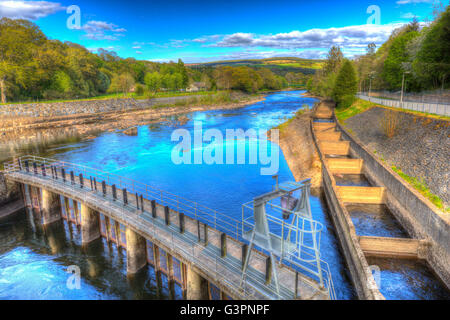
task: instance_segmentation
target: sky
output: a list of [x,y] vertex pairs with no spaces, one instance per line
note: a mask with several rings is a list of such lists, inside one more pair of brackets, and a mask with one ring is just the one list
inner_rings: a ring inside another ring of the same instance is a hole
[[[123,58],[132,57],[137,59],[162,62],[180,59],[187,63],[192,63],[236,59],[279,57],[324,58],[331,45],[339,45],[348,58],[363,53],[368,44],[373,42],[380,46],[389,36],[393,30],[417,17],[420,22],[432,21],[432,7],[435,0],[351,0],[347,1],[325,0],[279,0],[275,1],[257,0],[144,0],[120,1],[104,0],[20,1],[0,0],[0,17],[21,18],[35,22],[49,38],[79,43],[95,53],[99,48],[114,51]],[[450,3],[446,0],[444,6]]]

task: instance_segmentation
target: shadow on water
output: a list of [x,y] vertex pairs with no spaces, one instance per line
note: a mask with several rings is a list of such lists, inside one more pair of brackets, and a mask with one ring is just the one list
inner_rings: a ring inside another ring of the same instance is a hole
[[[151,266],[144,268],[134,276],[127,276],[126,269],[126,252],[103,239],[99,239],[84,247],[80,245],[80,233],[77,227],[65,221],[55,223],[44,229],[36,223],[31,223],[28,212],[24,210],[12,218],[0,222],[0,299],[23,299],[27,300],[42,299],[51,300],[58,299],[79,300],[104,299],[108,300],[115,299],[129,300],[134,299],[159,299],[182,298],[182,293],[179,287],[175,287],[175,292],[169,290],[169,284],[167,280],[158,282],[158,278]],[[69,289],[67,284],[71,276],[67,271],[68,266],[75,266],[79,267],[81,275],[80,289]]]

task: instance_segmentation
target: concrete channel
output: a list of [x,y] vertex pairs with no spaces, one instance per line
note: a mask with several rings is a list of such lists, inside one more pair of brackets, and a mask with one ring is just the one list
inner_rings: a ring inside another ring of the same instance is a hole
[[[344,253],[359,298],[374,300],[410,298],[411,299],[450,299],[450,219],[404,182],[371,154],[339,124],[331,108],[322,103],[316,106],[315,118],[311,123],[313,137],[323,165],[323,184],[325,195]],[[433,292],[425,292],[417,281],[410,281],[413,277],[418,275],[422,277],[426,287]],[[420,219],[427,214],[427,222]]]

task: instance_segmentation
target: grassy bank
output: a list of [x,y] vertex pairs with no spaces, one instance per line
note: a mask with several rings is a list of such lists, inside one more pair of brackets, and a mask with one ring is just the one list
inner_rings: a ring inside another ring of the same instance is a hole
[[50,100],[28,101],[23,101],[7,102],[6,104],[0,103],[0,105],[19,104],[51,103],[68,102],[96,101],[115,99],[124,99],[131,98],[139,100],[158,98],[174,97],[183,96],[189,96],[202,95],[215,94],[219,91],[199,91],[197,92],[158,92],[154,94],[146,95],[138,95],[135,93],[126,94],[120,93],[116,93],[106,94],[88,98],[76,99],[60,99]]
[[429,200],[438,208],[447,212],[450,212],[450,207],[446,208],[444,207],[442,199],[438,196],[432,193],[431,191],[425,182],[418,179],[414,177],[409,176],[403,172],[402,171],[401,169],[395,166],[392,166],[392,170],[396,172],[399,176],[407,182]]
[[439,115],[421,112],[397,108],[389,107],[378,104],[360,99],[357,99],[349,108],[342,110],[336,109],[335,113],[337,118],[340,122],[344,122],[344,121],[373,107],[378,107],[406,113],[414,114],[414,115],[436,119],[443,120],[450,120],[450,117],[446,116]]

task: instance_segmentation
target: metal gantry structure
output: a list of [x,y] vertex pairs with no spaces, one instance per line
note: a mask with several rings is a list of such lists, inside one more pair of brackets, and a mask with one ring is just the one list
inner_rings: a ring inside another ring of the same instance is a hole
[[[244,204],[242,208],[242,237],[249,242],[241,280],[241,284],[245,281],[253,246],[257,247],[270,255],[272,267],[272,277],[278,296],[280,292],[278,273],[278,265],[287,264],[304,271],[317,277],[321,289],[325,290],[326,286],[332,298],[334,294],[333,284],[327,263],[321,260],[320,253],[320,246],[321,232],[323,228],[322,224],[313,219],[310,203],[310,179],[299,182],[286,182],[279,185],[277,176],[277,182],[273,191],[257,197],[251,202]],[[252,213],[246,214],[246,210]]]

